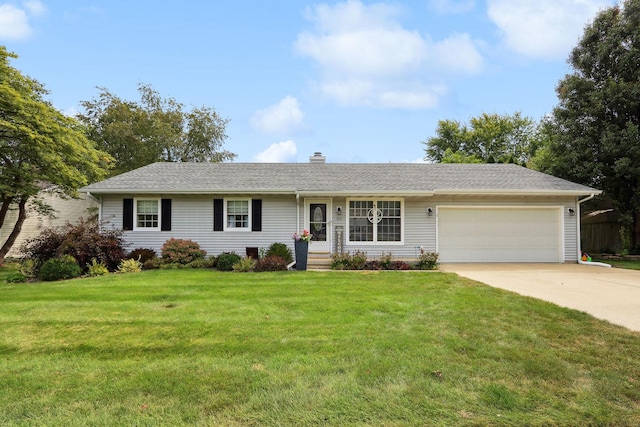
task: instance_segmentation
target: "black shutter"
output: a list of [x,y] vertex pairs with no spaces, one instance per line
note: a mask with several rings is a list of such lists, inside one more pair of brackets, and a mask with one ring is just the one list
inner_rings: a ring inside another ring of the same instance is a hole
[[224,227],[224,203],[223,199],[213,199],[213,216],[214,222],[213,231],[223,231]]
[[252,231],[262,231],[262,199],[252,199],[252,216],[251,220],[252,224]]
[[123,199],[123,230],[133,230],[134,218],[134,199]]
[[161,199],[161,231],[171,231],[171,227],[172,199]]

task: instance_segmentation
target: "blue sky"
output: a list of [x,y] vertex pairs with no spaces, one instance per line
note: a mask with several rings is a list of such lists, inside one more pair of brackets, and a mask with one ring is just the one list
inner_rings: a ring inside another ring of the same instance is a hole
[[0,43],[20,56],[11,65],[46,85],[52,104],[69,115],[81,110],[80,101],[92,99],[102,86],[123,99],[138,100],[138,83],[151,84],[164,97],[172,97],[187,106],[210,106],[230,120],[225,148],[239,155],[236,161],[305,162],[314,151],[321,151],[329,162],[414,162],[425,156],[422,141],[434,135],[438,120],[449,119],[464,121],[483,113],[512,114],[519,111],[537,121],[556,106],[555,85],[570,70],[566,61],[588,22],[603,8],[616,4],[611,0],[475,0],[331,1],[281,0],[274,2],[237,0],[231,1],[60,0],[0,1]]

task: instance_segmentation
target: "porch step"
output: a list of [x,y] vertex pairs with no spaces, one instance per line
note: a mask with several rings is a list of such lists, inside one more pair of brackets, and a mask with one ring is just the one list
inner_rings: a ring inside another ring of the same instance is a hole
[[331,259],[329,254],[319,253],[309,253],[307,261],[307,268],[310,270],[330,270]]

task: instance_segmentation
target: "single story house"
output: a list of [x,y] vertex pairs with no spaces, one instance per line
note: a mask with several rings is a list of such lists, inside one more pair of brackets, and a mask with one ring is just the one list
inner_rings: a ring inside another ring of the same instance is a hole
[[309,248],[310,256],[328,257],[334,252],[365,250],[371,259],[388,252],[398,259],[415,259],[421,250],[439,252],[441,262],[578,262],[580,203],[601,191],[512,164],[411,164],[407,163],[357,164],[327,163],[321,153],[315,153],[308,163],[278,164],[252,163],[155,163],[80,189],[100,201],[100,217],[113,227],[125,230],[123,235],[132,248],[152,248],[159,252],[164,242],[172,237],[196,241],[210,255],[232,250],[243,255],[247,247],[267,247],[274,242],[283,242],[293,248],[292,234],[307,229],[314,235]]

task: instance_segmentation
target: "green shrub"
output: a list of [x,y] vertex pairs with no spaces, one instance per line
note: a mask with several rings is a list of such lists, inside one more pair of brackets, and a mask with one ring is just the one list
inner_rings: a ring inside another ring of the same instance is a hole
[[142,271],[142,263],[136,259],[125,259],[120,262],[117,272],[122,273],[134,273]]
[[233,265],[240,261],[242,259],[239,255],[234,252],[229,253],[223,253],[218,256],[216,266],[217,270],[222,271],[233,271]]
[[213,268],[214,263],[214,259],[211,258],[207,259],[202,258],[204,259],[198,259],[191,262],[185,265],[185,267],[190,268]]
[[37,277],[37,268],[36,264],[34,260],[24,258],[26,259],[21,260],[20,264],[18,269],[21,274],[28,278],[33,278]]
[[109,272],[108,268],[105,266],[103,262],[99,262],[94,258],[93,258],[90,264],[87,265],[87,271],[88,275],[93,277],[107,275]]
[[380,268],[384,270],[391,270],[392,268],[393,262],[393,258],[391,253],[382,253],[378,261]]
[[152,259],[156,259],[156,254],[155,250],[148,248],[138,248],[131,251],[126,257],[128,259],[135,259],[139,260],[143,264]]
[[16,272],[9,275],[5,278],[5,282],[8,283],[23,283],[27,281],[27,275],[26,277],[23,273],[17,272]]
[[51,258],[44,263],[40,269],[39,275],[42,280],[47,281],[51,281],[67,279],[78,277],[83,273],[75,258],[69,255],[64,255],[57,258]]
[[421,270],[433,270],[437,269],[438,265],[439,254],[436,252],[426,252],[419,255],[418,259],[417,268]]
[[[332,255],[331,268],[337,270],[362,270],[366,268],[367,262],[367,256],[366,252],[358,250],[352,253],[348,252],[340,254],[337,253]],[[379,265],[379,262],[376,262],[376,265]]]
[[248,272],[253,271],[254,268],[256,264],[256,260],[253,259],[249,257],[245,257],[233,265],[233,271],[238,272]]
[[293,261],[293,256],[291,251],[287,245],[283,243],[277,243],[277,242],[270,245],[270,246],[266,252],[265,256],[278,256],[284,259],[287,263],[287,264]]
[[149,259],[143,263],[143,269],[148,270],[161,268],[162,264],[162,259],[160,258],[154,257],[156,258]]
[[200,248],[199,244],[190,240],[171,238],[164,243],[161,252],[163,261],[167,263],[175,263],[185,265],[200,259],[204,259],[206,252]]
[[363,270],[365,267],[367,260],[367,253],[363,251],[357,250],[351,256],[350,266],[352,270]]
[[349,269],[350,257],[350,253],[346,252],[344,253],[335,253],[331,255],[331,269],[336,270],[345,270]]
[[255,265],[254,270],[256,272],[281,271],[286,271],[288,263],[285,259],[279,256],[271,255],[272,256],[267,256],[258,260]]

